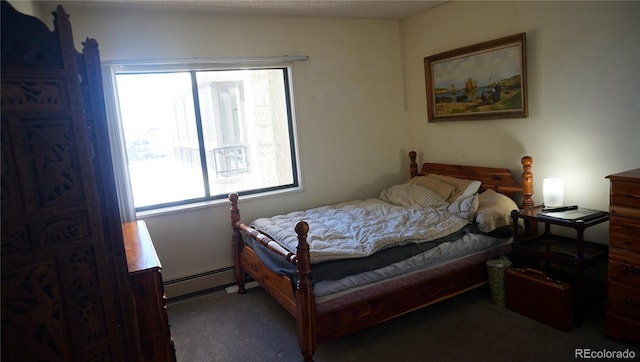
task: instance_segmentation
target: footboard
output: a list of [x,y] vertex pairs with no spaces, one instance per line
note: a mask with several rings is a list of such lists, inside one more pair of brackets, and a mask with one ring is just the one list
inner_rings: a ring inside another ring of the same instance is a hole
[[[232,245],[236,276],[238,287],[238,293],[242,294],[246,292],[245,286],[247,274],[257,282],[271,295],[291,314],[296,318],[299,345],[305,361],[311,361],[316,344],[315,326],[316,322],[315,311],[316,311],[315,300],[311,278],[309,246],[306,240],[309,228],[306,222],[302,221],[296,225],[295,230],[298,236],[298,243],[295,254],[267,236],[244,224],[240,219],[237,193],[231,193],[228,198],[231,203],[230,214],[232,233]],[[281,256],[288,262],[296,266],[298,279],[294,288],[290,279],[286,276],[278,274],[272,271],[263,263],[249,246],[244,245],[242,233],[246,234],[276,254]]]

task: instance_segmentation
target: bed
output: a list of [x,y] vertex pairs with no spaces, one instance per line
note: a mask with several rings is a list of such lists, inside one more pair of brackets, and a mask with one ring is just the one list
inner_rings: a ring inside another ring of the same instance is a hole
[[[430,163],[424,163],[419,170],[416,160],[417,153],[412,150],[409,154],[411,178],[405,183],[384,189],[378,198],[348,202],[259,219],[247,225],[241,221],[238,205],[239,195],[234,193],[229,194],[234,262],[239,294],[246,293],[245,284],[249,278],[255,280],[296,319],[298,341],[304,361],[312,361],[316,345],[357,331],[481,286],[487,283],[486,260],[509,255],[511,243],[509,209],[532,207],[533,186],[532,157],[521,157],[522,173],[517,182],[509,169]],[[423,209],[439,215],[437,220],[422,223],[442,229],[438,232],[412,231],[408,225],[419,225],[412,218],[427,217],[422,215]],[[395,217],[390,217],[386,207],[410,214],[400,218],[402,225],[396,237],[374,225],[387,226]],[[365,239],[353,243],[355,251],[343,250],[349,247],[351,237]],[[347,246],[337,251],[332,250],[344,242]],[[496,207],[505,209],[496,217]],[[377,214],[379,209],[382,219],[369,215]],[[523,232],[533,232],[522,224]],[[446,187],[436,181],[450,182]],[[363,261],[365,266],[351,266]]]

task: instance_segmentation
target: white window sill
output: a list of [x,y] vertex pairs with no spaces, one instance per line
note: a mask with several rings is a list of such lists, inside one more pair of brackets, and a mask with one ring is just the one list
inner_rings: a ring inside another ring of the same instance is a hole
[[[195,210],[222,206],[227,207],[230,205],[230,201],[226,198],[224,199],[214,200],[192,203],[143,211],[136,212],[136,219],[158,216],[193,211]],[[303,187],[296,187],[287,189],[262,193],[241,196],[241,201],[264,199],[275,197],[286,194],[291,194],[303,192]]]

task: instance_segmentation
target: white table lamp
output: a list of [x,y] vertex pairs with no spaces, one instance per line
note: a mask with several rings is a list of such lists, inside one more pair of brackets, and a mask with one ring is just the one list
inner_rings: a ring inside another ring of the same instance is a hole
[[543,194],[544,206],[548,208],[551,207],[558,207],[563,206],[564,192],[564,186],[563,179],[559,178],[545,178],[543,181]]

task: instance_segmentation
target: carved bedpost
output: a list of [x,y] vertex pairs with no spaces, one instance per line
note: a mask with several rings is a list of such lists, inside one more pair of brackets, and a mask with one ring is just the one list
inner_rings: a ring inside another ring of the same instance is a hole
[[[532,171],[531,171],[533,160],[532,156],[524,156],[521,160],[523,171],[522,175],[523,197],[522,208],[528,208],[534,206],[534,203],[532,199],[534,179]],[[537,229],[538,225],[535,220],[529,220],[525,222],[525,235],[537,235]]]
[[415,151],[411,151],[409,152],[410,164],[410,170],[411,178],[415,177],[418,173],[418,166],[416,162],[417,153]]
[[296,315],[299,343],[300,348],[305,361],[313,361],[313,356],[316,346],[315,323],[316,319],[315,314],[315,299],[311,277],[311,268],[310,261],[309,246],[306,240],[309,227],[306,222],[302,221],[296,224],[295,230],[298,236],[298,245],[296,250],[297,260],[298,281],[296,291]]
[[244,247],[242,237],[238,226],[237,226],[240,221],[240,215],[238,205],[239,194],[235,193],[229,193],[228,198],[231,204],[230,211],[230,216],[232,232],[232,248],[235,271],[238,288],[238,294],[246,294],[245,285],[246,280],[244,271],[241,266],[240,260],[240,256]]
[[522,175],[523,191],[524,196],[522,206],[524,208],[526,208],[534,206],[534,203],[532,199],[533,191],[533,174],[531,170],[533,159],[531,156],[524,156],[521,160],[523,171]]

